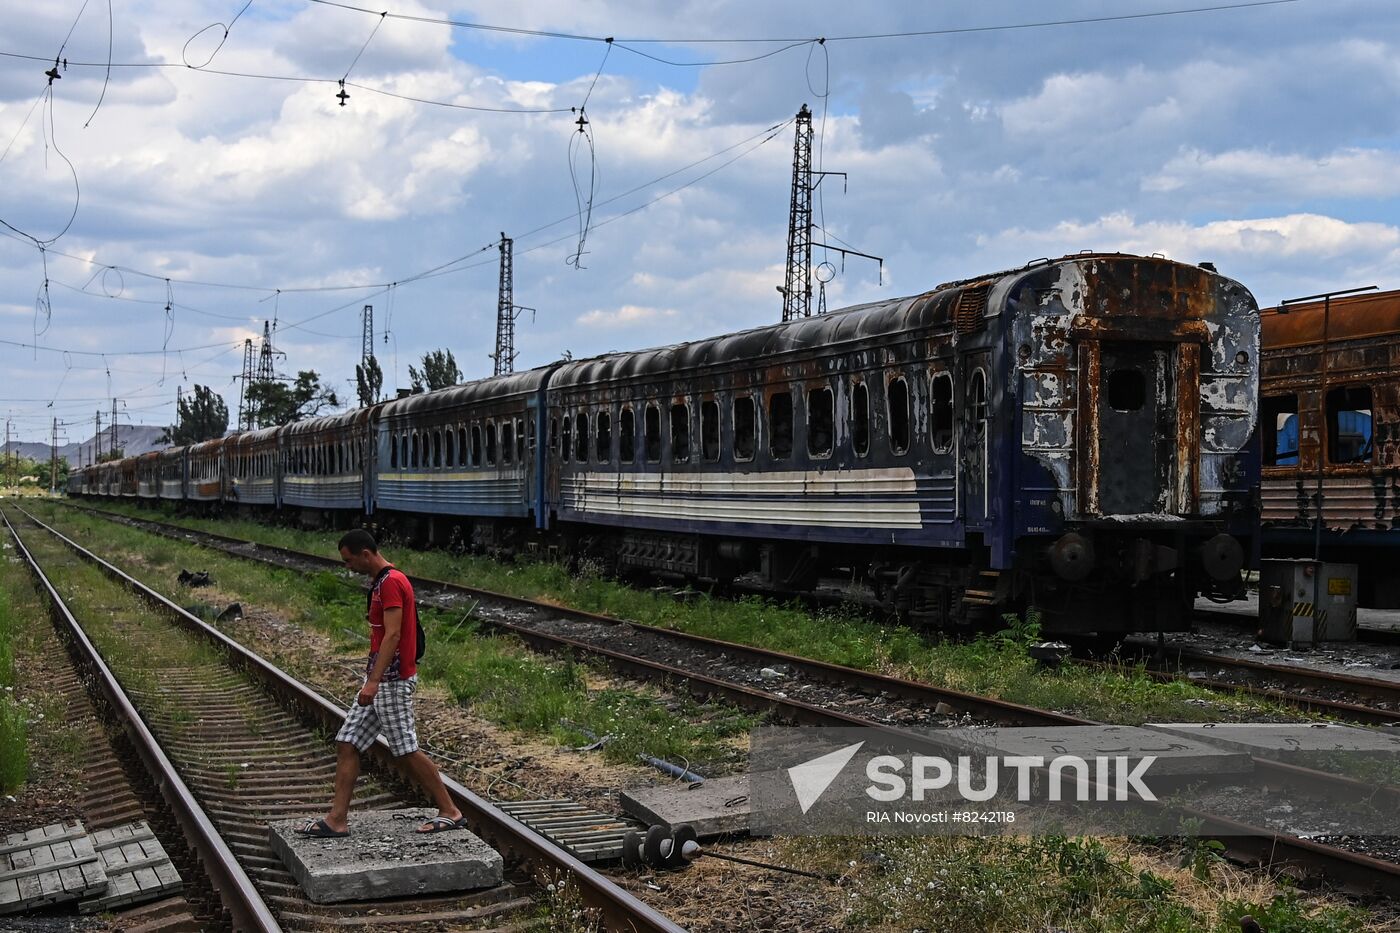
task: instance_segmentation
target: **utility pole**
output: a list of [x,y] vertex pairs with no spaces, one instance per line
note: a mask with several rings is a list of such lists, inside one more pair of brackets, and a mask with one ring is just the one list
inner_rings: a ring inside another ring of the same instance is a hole
[[362,319],[362,365],[367,373],[369,361],[373,358],[373,306],[367,303],[363,306]]
[[5,474],[7,487],[11,485],[11,461],[10,436],[11,420],[7,418],[6,422],[5,455]]
[[101,409],[95,413],[95,427],[92,463],[96,464],[99,460],[101,456]]
[[252,430],[254,426],[255,416],[251,399],[247,399],[248,391],[254,378],[254,355],[253,342],[251,338],[245,339],[243,370],[241,377],[238,417],[238,423],[241,430]]
[[[843,172],[812,171],[812,114],[805,103],[797,114],[792,177],[785,283],[777,288],[783,297],[782,322],[811,316],[812,294],[812,252],[814,247],[840,253],[843,260],[848,254],[876,260],[880,265],[882,283],[883,261],[881,257],[813,240],[813,194],[825,176],[840,175],[845,183],[847,175]],[[824,262],[825,277],[818,275],[823,290],[818,312],[825,310],[825,285],[835,273],[835,268]]]
[[513,299],[513,240],[502,233],[499,244],[500,256],[500,271],[498,293],[498,308],[495,352],[490,355],[494,362],[493,375],[508,374],[514,372],[514,361],[517,355],[514,345],[515,321],[521,311],[536,309],[514,305]]
[[51,454],[50,496],[54,495],[56,488],[57,466],[57,432],[58,422],[56,417],[52,419]]
[[110,427],[110,436],[109,453],[114,455],[118,449],[118,410],[117,405],[120,400],[114,397],[112,400],[112,409]]
[[782,290],[783,298],[782,321],[787,322],[799,317],[809,317],[812,291],[810,278],[812,246],[811,237],[813,188],[811,166],[812,123],[810,109],[804,103],[797,115],[792,178],[785,283]]

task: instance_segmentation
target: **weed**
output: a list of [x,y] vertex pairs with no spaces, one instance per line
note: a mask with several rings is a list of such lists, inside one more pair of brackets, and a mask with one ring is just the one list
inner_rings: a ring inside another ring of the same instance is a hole
[[28,770],[27,725],[23,710],[10,693],[0,693],[0,791],[12,791],[24,783]]

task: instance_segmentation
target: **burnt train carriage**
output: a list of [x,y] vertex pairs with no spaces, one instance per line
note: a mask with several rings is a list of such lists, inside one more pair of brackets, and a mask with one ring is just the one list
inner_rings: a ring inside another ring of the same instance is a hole
[[155,499],[159,497],[160,466],[161,454],[157,451],[150,451],[135,458],[137,475],[137,497],[144,499]]
[[279,489],[282,467],[279,443],[282,427],[273,427],[229,436],[223,441],[227,473],[227,487],[223,495],[226,501],[241,508],[259,506],[277,507],[280,503]]
[[129,457],[117,462],[119,481],[117,496],[134,498],[139,496],[138,457]]
[[406,527],[419,539],[444,544],[457,528],[475,546],[493,549],[510,545],[522,532],[542,522],[543,482],[536,441],[544,407],[545,386],[553,366],[473,382],[380,405],[374,417],[376,443],[373,506],[377,515]]
[[759,569],[774,583],[805,588],[824,570],[862,571],[914,620],[937,626],[961,625],[1026,603],[1042,607],[1053,630],[1117,632],[1139,628],[1183,629],[1195,594],[1235,589],[1253,525],[1250,496],[1258,366],[1258,308],[1245,288],[1208,270],[1157,259],[1086,254],[942,287],[925,294],[657,351],[614,355],[561,366],[550,382],[550,452],[558,477],[550,492],[559,517],[618,563],[721,579]]
[[1321,498],[1321,546],[1324,559],[1359,564],[1360,604],[1385,608],[1400,607],[1400,579],[1394,572],[1395,555],[1400,544],[1400,292],[1392,291],[1297,305],[1284,309],[1268,309],[1262,314],[1263,354],[1260,411],[1262,450],[1261,512],[1265,556],[1311,558],[1318,543],[1319,494]]
[[185,498],[186,466],[186,458],[187,446],[169,448],[159,453],[158,498],[163,500],[180,501]]
[[224,439],[216,439],[192,445],[188,449],[187,460],[186,499],[196,502],[218,502],[223,498],[225,487],[224,479],[225,473],[223,458]]
[[283,507],[300,509],[304,521],[319,523],[336,520],[336,515],[348,522],[369,510],[366,493],[369,409],[356,409],[344,414],[313,419],[288,425],[281,430],[282,481],[281,502]]

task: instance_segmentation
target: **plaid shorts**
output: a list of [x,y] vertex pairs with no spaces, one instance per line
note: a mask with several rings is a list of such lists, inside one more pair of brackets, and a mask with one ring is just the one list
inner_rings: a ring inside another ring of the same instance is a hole
[[406,680],[382,681],[371,705],[361,706],[356,699],[349,707],[344,723],[336,736],[336,741],[353,744],[361,753],[368,749],[379,734],[383,734],[394,756],[409,755],[418,749],[412,702],[417,675]]

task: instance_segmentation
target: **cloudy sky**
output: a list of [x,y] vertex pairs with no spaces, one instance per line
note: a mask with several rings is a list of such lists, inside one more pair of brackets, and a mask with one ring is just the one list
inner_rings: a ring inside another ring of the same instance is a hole
[[[665,3],[392,0],[360,10],[304,0],[237,0],[11,0],[0,12],[0,336],[0,410],[23,440],[47,439],[50,417],[70,422],[68,440],[88,440],[94,412],[119,396],[132,423],[167,424],[178,385],[210,384],[236,409],[243,342],[274,318],[285,371],[313,369],[351,398],[363,304],[374,305],[375,345],[391,391],[425,350],[451,348],[469,379],[490,373],[497,297],[497,237],[516,237],[515,299],[520,306],[517,369],[607,351],[665,344],[779,320],[795,113],[804,102],[814,109],[821,167],[849,174],[822,183],[817,235],[885,258],[883,282],[874,263],[835,256],[829,306],[916,293],[935,284],[1085,249],[1159,253],[1187,262],[1209,260],[1251,288],[1261,303],[1355,284],[1400,288],[1400,5],[1382,0],[1311,0],[1178,15],[976,31],[981,28],[1184,10],[1211,0],[943,0],[937,4],[699,0]],[[579,202],[592,191],[594,206],[580,257]],[[69,63],[51,87],[44,73],[60,50]],[[585,102],[593,156],[571,111]],[[945,30],[915,37],[851,37]],[[347,106],[334,97],[347,74]]]

